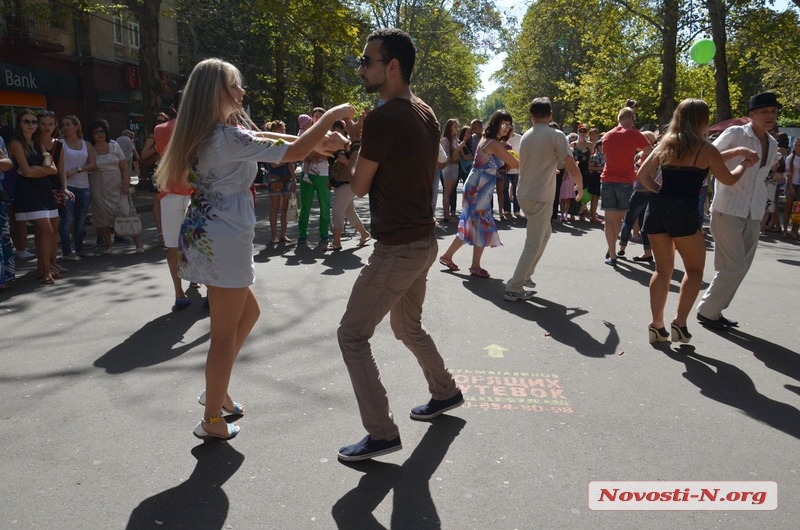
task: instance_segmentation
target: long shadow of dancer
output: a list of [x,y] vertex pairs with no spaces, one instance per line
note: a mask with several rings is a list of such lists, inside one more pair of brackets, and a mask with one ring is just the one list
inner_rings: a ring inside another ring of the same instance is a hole
[[703,395],[719,402],[739,409],[752,418],[757,420],[796,438],[800,438],[800,411],[789,405],[769,398],[758,392],[753,381],[744,371],[733,365],[697,353],[692,346],[682,346],[678,351],[671,350],[665,353],[672,359],[684,363],[686,367],[685,378],[698,387]]
[[779,345],[751,335],[743,332],[736,328],[730,328],[725,332],[717,333],[719,336],[728,340],[739,346],[752,352],[757,359],[764,363],[764,365],[773,370],[788,376],[800,382],[800,355],[796,352]]
[[199,309],[199,296],[189,309],[181,311],[175,311],[158,317],[145,325],[95,361],[94,367],[105,368],[107,373],[116,374],[127,372],[137,368],[155,365],[176,358],[192,348],[208,340],[208,333],[189,343],[181,344],[186,332],[199,320],[207,317],[208,312]]
[[357,487],[343,496],[332,508],[332,516],[340,529],[384,529],[372,513],[390,491],[394,490],[391,528],[412,528],[416,530],[440,528],[442,525],[430,492],[430,481],[433,474],[444,459],[449,447],[466,424],[464,419],[445,415],[435,419],[415,450],[402,466],[374,461],[344,464],[365,473]]
[[572,319],[588,314],[587,310],[580,308],[569,308],[565,306],[537,296],[529,302],[523,303],[510,303],[497,296],[502,284],[500,280],[491,279],[487,281],[476,282],[467,280],[463,282],[464,286],[474,294],[495,304],[498,308],[527,320],[535,322],[547,332],[551,338],[574,349],[583,356],[598,358],[615,354],[620,342],[619,336],[614,324],[604,320],[608,333],[602,343],[596,339]]
[[223,528],[229,509],[229,500],[221,487],[241,466],[245,457],[226,443],[213,442],[200,445],[192,449],[192,454],[197,460],[197,465],[189,478],[179,485],[142,501],[132,512],[126,528],[132,530],[155,528],[201,528],[210,530]]

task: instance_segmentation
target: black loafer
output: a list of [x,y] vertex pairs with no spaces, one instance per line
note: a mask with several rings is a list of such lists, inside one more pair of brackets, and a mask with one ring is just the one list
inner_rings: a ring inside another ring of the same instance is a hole
[[650,256],[637,256],[633,257],[633,260],[639,262],[652,262],[654,259],[652,255]]
[[728,330],[728,325],[724,322],[722,318],[718,319],[711,319],[702,315],[698,313],[697,315],[697,319],[700,324],[708,328],[720,330]]
[[733,321],[728,319],[721,315],[720,314],[719,321],[721,322],[727,326],[732,327],[738,327],[738,321]]

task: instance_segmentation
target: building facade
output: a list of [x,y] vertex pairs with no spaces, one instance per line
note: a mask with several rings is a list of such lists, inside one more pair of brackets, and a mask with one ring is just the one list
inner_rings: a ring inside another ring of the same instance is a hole
[[[138,57],[140,32],[137,20],[126,10],[105,12],[81,13],[71,8],[68,1],[26,0],[0,0],[0,132],[5,137],[14,124],[17,115],[22,108],[53,110],[59,117],[75,114],[84,124],[98,118],[106,119],[115,138],[124,128],[134,130],[140,137],[144,137]],[[159,26],[159,54],[162,85],[162,105],[166,110],[178,86],[178,58],[177,25],[175,18],[162,14]],[[175,0],[162,0],[161,13],[174,12]]]

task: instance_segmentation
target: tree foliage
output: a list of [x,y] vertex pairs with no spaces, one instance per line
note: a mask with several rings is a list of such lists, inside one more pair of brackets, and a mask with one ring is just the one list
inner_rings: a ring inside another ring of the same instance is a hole
[[[675,104],[686,97],[702,97],[724,114],[734,101],[734,114],[742,112],[748,96],[762,90],[775,90],[785,102],[783,123],[794,122],[800,112],[798,107],[800,27],[796,10],[792,8],[782,13],[770,9],[765,0],[740,0],[733,2],[713,0],[534,0],[526,12],[520,32],[510,47],[500,78],[506,90],[506,102],[515,115],[525,111],[532,97],[549,96],[554,102],[554,119],[566,125],[582,122],[605,128],[614,125],[617,112],[629,97],[639,101],[637,121],[641,124],[665,124],[669,119]],[[688,56],[688,49],[696,39],[709,34],[712,23],[723,21],[722,50],[713,64],[697,66]],[[708,10],[711,4],[722,4],[724,19],[713,19],[720,14]]]

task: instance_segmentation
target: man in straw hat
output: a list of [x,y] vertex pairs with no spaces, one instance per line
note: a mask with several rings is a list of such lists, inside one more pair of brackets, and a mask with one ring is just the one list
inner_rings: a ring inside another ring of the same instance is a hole
[[716,181],[714,197],[711,207],[712,215],[710,229],[715,243],[714,266],[716,274],[698,305],[697,314],[698,321],[706,327],[722,330],[738,326],[738,322],[725,318],[722,313],[730,304],[737,290],[751,266],[758,244],[761,220],[764,214],[767,200],[765,180],[776,158],[777,142],[768,132],[776,125],[778,113],[782,106],[774,93],[766,92],[754,96],[749,100],[748,115],[751,121],[746,125],[729,127],[713,143],[722,154],[729,169],[734,168],[744,157],[758,162],[745,171],[741,178],[733,185],[729,186]]

